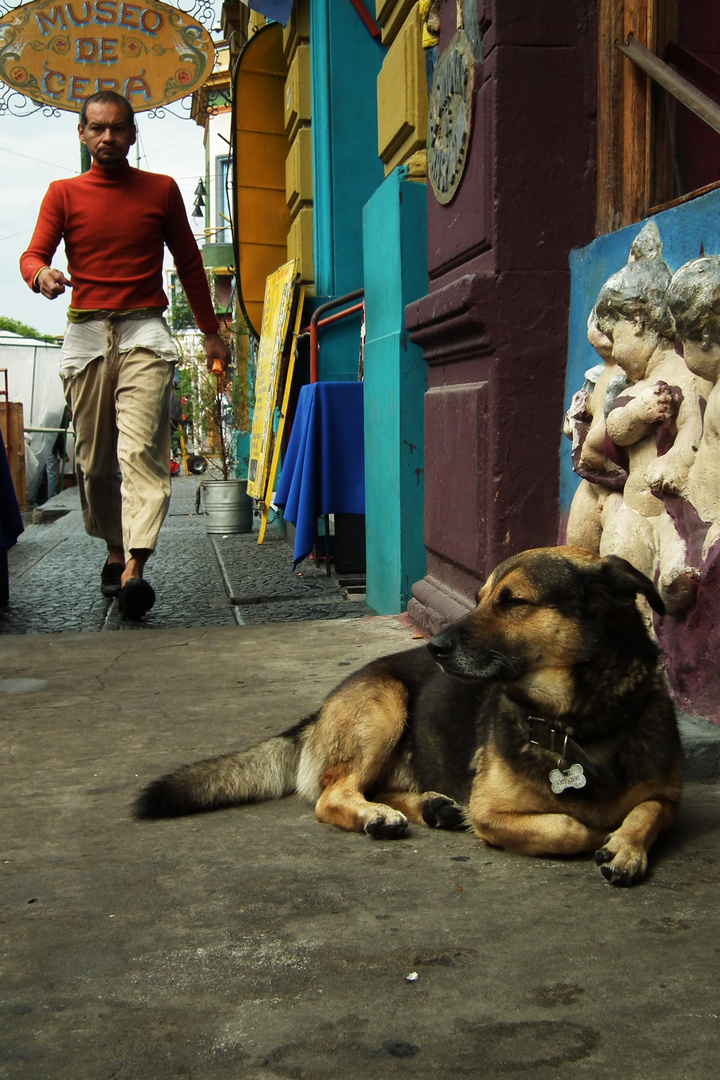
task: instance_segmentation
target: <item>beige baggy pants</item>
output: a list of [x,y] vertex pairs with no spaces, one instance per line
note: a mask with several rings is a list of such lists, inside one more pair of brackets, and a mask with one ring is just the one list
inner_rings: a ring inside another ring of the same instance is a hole
[[75,448],[77,478],[85,527],[88,534],[103,539],[109,547],[123,547],[127,561],[134,550],[154,550],[160,528],[167,514],[171,491],[170,473],[171,439],[169,419],[169,398],[175,365],[148,349],[136,348],[122,354],[109,346],[107,356],[94,359],[85,369],[64,381],[66,399],[71,410],[76,437]]

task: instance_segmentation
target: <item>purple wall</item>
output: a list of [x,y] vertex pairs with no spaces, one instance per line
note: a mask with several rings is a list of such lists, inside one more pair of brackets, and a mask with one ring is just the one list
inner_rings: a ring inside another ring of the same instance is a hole
[[[428,295],[405,309],[412,340],[422,345],[429,372],[425,414],[426,465],[425,508],[426,578],[414,585],[410,610],[414,619],[432,632],[464,611],[492,567],[508,555],[528,547],[556,543],[558,528],[558,432],[562,429],[570,283],[568,252],[594,238],[595,213],[596,5],[590,0],[557,0],[552,4],[529,4],[524,0],[477,0],[485,59],[476,69],[474,115],[467,166],[459,189],[453,201],[441,206],[428,184]],[[456,0],[444,0],[440,53],[455,34]]]

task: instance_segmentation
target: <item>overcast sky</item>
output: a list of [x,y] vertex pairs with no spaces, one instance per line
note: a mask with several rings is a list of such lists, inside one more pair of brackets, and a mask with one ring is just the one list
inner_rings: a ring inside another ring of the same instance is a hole
[[[80,173],[80,157],[76,115],[63,111],[58,118],[46,118],[40,113],[22,119],[0,113],[0,315],[16,319],[45,333],[62,335],[65,325],[65,314],[71,295],[70,290],[56,300],[49,301],[31,291],[19,275],[19,257],[29,244],[41,201],[50,182]],[[150,119],[147,113],[138,113],[139,140],[128,156],[132,165],[173,176],[180,187],[190,216],[194,201],[193,194],[198,181],[204,174],[203,130],[192,120],[179,118],[168,113],[161,119]],[[190,219],[197,234],[202,226],[201,219]],[[52,264],[65,270],[64,258],[58,257]]]

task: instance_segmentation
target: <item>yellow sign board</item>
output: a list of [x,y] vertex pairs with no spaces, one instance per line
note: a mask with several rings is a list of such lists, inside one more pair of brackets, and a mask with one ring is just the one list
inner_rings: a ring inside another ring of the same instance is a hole
[[266,493],[268,466],[282,365],[297,278],[297,260],[293,259],[282,266],[267,278],[256,373],[247,492],[253,498],[264,500]]
[[97,91],[113,90],[127,97],[136,111],[145,111],[186,96],[202,85],[213,71],[214,49],[211,37],[203,27],[181,11],[156,0],[140,0],[136,4],[122,0],[34,0],[10,11],[0,19],[0,79],[27,97],[62,110],[79,112],[84,100]]

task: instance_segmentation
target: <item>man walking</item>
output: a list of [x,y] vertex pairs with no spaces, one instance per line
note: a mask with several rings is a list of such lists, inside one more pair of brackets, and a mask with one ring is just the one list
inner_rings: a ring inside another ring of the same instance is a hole
[[[208,369],[218,360],[225,371],[231,355],[221,338],[199,250],[192,233],[178,187],[170,177],[133,169],[126,158],[136,139],[134,112],[126,98],[108,90],[88,97],[80,113],[79,136],[92,158],[91,170],[77,177],[52,183],[44,199],[32,241],[20,261],[22,275],[32,289],[53,300],[71,286],[73,293],[59,369],[75,426],[77,475],[86,531],[106,542],[108,555],[100,575],[103,596],[117,596],[122,617],[139,620],[153,605],[156,593],[144,578],[144,567],[155,546],[170,500],[170,432],[168,405],[177,354],[163,314],[167,304],[162,278],[164,244],[169,248],[198,325],[205,336]],[[61,238],[64,242],[70,279],[50,265]]]

